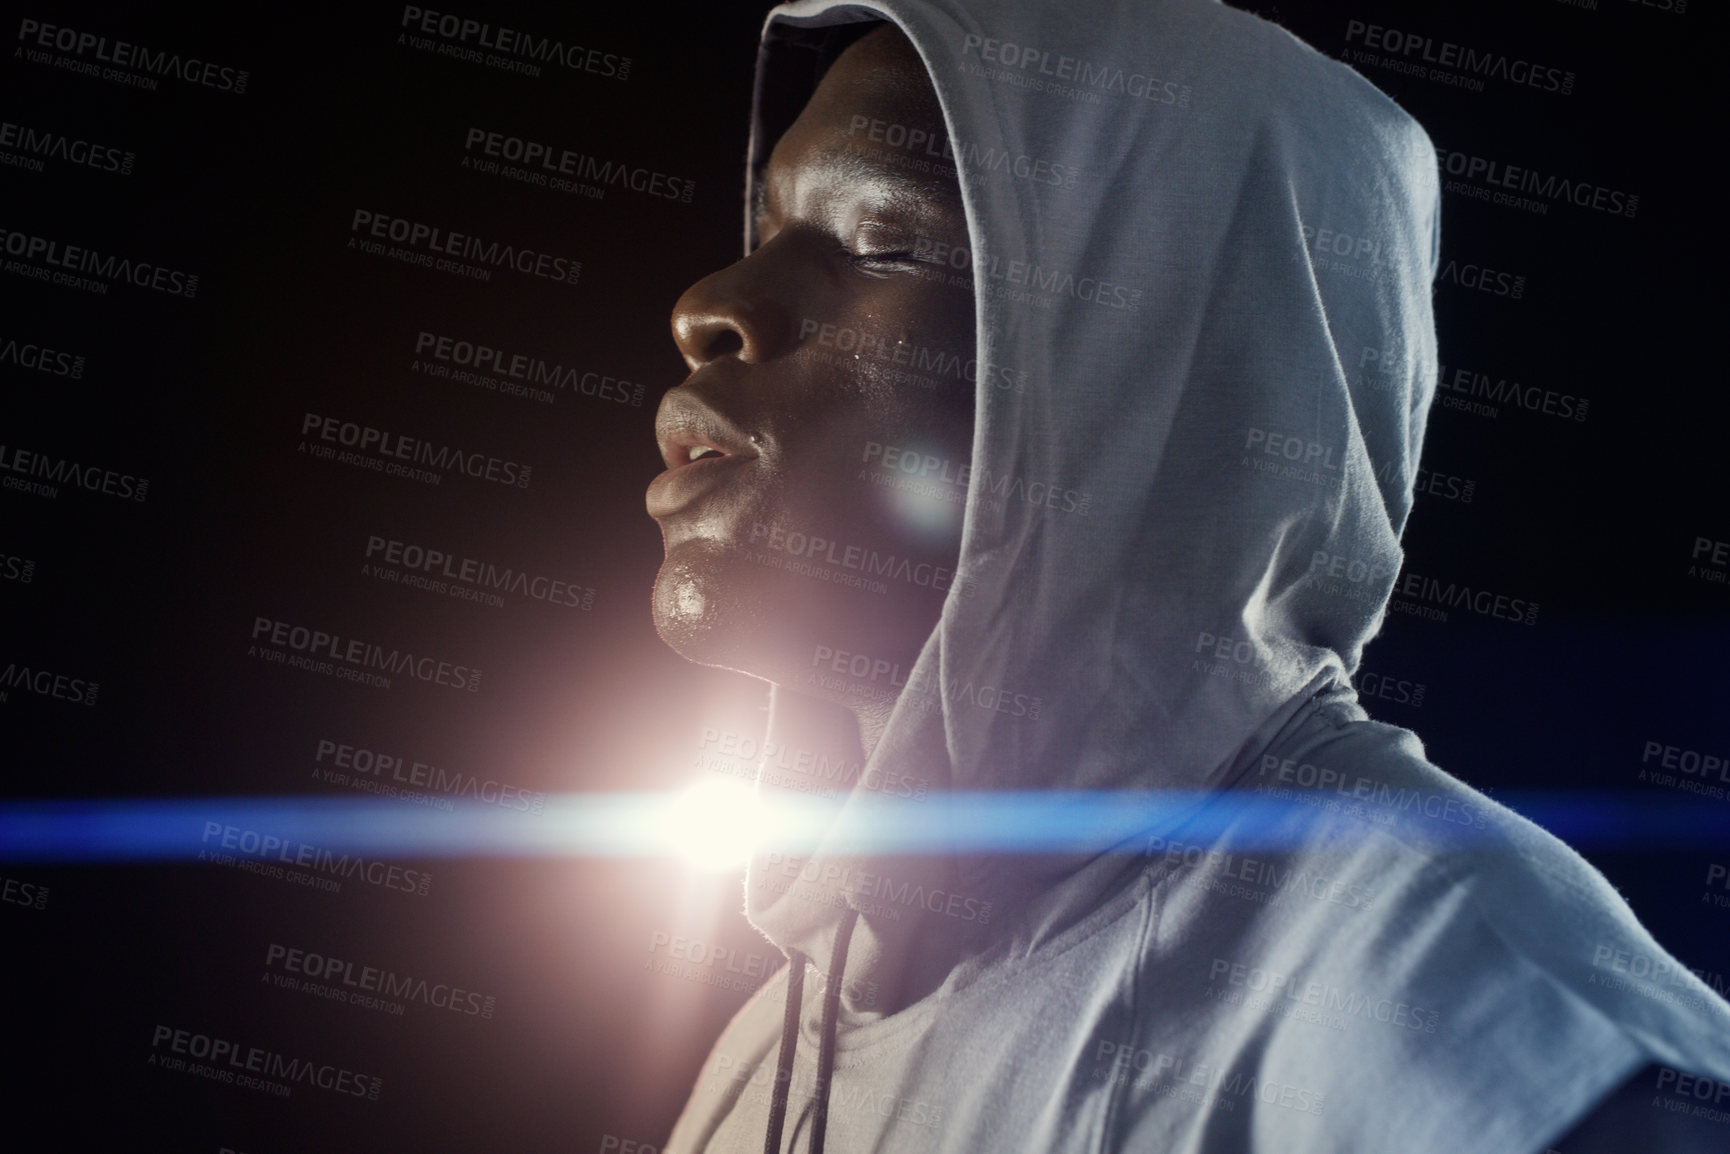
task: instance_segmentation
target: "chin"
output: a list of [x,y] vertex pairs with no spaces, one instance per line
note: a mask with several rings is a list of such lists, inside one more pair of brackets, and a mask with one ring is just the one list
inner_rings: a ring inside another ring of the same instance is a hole
[[[794,689],[855,705],[860,698],[876,699],[890,682],[877,677],[849,692],[818,683],[819,653],[829,660],[840,651],[869,654],[884,669],[909,670],[930,625],[935,623],[938,606],[899,606],[862,600],[858,591],[753,563],[742,549],[711,540],[689,540],[670,549],[654,583],[653,610],[657,632],[672,649],[695,663],[737,671]],[[907,618],[917,618],[921,628],[909,632]]]
[[765,666],[773,666],[774,635],[784,630],[764,608],[770,572],[750,563],[738,550],[712,541],[693,541],[671,548],[656,577],[652,601],[654,621],[658,634],[671,648],[692,662],[764,676]]

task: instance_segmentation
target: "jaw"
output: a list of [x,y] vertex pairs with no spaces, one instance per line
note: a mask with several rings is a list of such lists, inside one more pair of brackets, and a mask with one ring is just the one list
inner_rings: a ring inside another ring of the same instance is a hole
[[739,596],[738,569],[749,565],[735,550],[713,541],[697,539],[670,546],[656,578],[652,596],[653,617],[658,634],[676,652],[697,663],[735,669],[748,668],[752,625],[749,600]]
[[920,650],[941,612],[940,600],[926,606],[905,605],[795,571],[759,563],[772,554],[708,538],[689,538],[671,545],[656,579],[652,599],[654,621],[661,638],[680,655],[699,664],[738,671],[856,711],[887,713],[905,685]]

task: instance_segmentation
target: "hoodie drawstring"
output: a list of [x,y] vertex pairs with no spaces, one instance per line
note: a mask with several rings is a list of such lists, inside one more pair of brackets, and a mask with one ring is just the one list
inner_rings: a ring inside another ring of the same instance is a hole
[[[838,926],[824,995],[817,1078],[814,1093],[816,1100],[809,1154],[823,1154],[831,1083],[833,1071],[842,978],[851,937],[859,916],[858,910],[848,908]],[[764,1147],[765,1154],[779,1154],[788,1102],[802,1006],[804,969],[810,959],[797,949],[788,949],[789,969],[783,1020],[783,1028]]]
[[779,1154],[792,1073],[793,1058],[798,1036],[804,974],[808,959],[801,951],[789,948],[787,952],[789,963],[787,985],[784,1006],[783,1028],[772,1095],[768,1125],[765,1137],[764,1154]]
[[860,913],[851,907],[846,912],[838,928],[824,998],[821,1037],[818,1061],[817,1083],[815,1091],[817,1099],[810,1154],[823,1154],[826,1134],[826,1125],[835,1052],[842,977],[851,937]]

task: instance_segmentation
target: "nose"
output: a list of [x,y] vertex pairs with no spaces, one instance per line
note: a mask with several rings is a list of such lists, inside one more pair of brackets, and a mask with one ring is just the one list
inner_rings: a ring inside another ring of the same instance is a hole
[[703,278],[686,290],[674,306],[671,319],[674,340],[689,369],[695,371],[714,360],[731,355],[751,364],[769,361],[787,351],[793,343],[794,310],[790,300],[795,288],[793,271],[781,257],[778,237],[733,264]]

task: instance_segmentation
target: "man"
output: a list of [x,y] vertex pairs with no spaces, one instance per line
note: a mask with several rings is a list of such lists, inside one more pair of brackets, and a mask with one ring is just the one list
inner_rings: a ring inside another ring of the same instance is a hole
[[[746,258],[694,285],[674,308],[674,335],[693,373],[664,399],[655,427],[668,468],[648,491],[668,551],[653,594],[657,628],[685,656],[774,682],[770,733],[793,768],[762,767],[759,789],[822,796],[823,843],[811,854],[765,847],[747,873],[747,914],[792,960],[718,1040],[668,1150],[1317,1151],[1620,1149],[1631,1132],[1655,1149],[1694,1149],[1687,1120],[1648,1104],[1654,1089],[1730,1079],[1730,1009],[1654,943],[1598,874],[1560,843],[1426,762],[1413,734],[1367,720],[1347,681],[1385,612],[1437,365],[1429,299],[1439,237],[1433,150],[1419,128],[1362,79],[1259,20],[1202,0],[1147,6],[896,3],[791,5],[772,13],[759,66]],[[995,842],[987,800],[923,815],[946,791],[1039,792],[1050,853]],[[1073,792],[1136,791],[1172,802],[1147,821],[1071,820]],[[915,822],[945,834],[919,858],[872,846]],[[1655,982],[1626,982],[1618,960],[1639,957]],[[1371,380],[1346,372],[1368,348],[1383,371]],[[1312,241],[1324,230],[1351,242],[1324,260]]]

